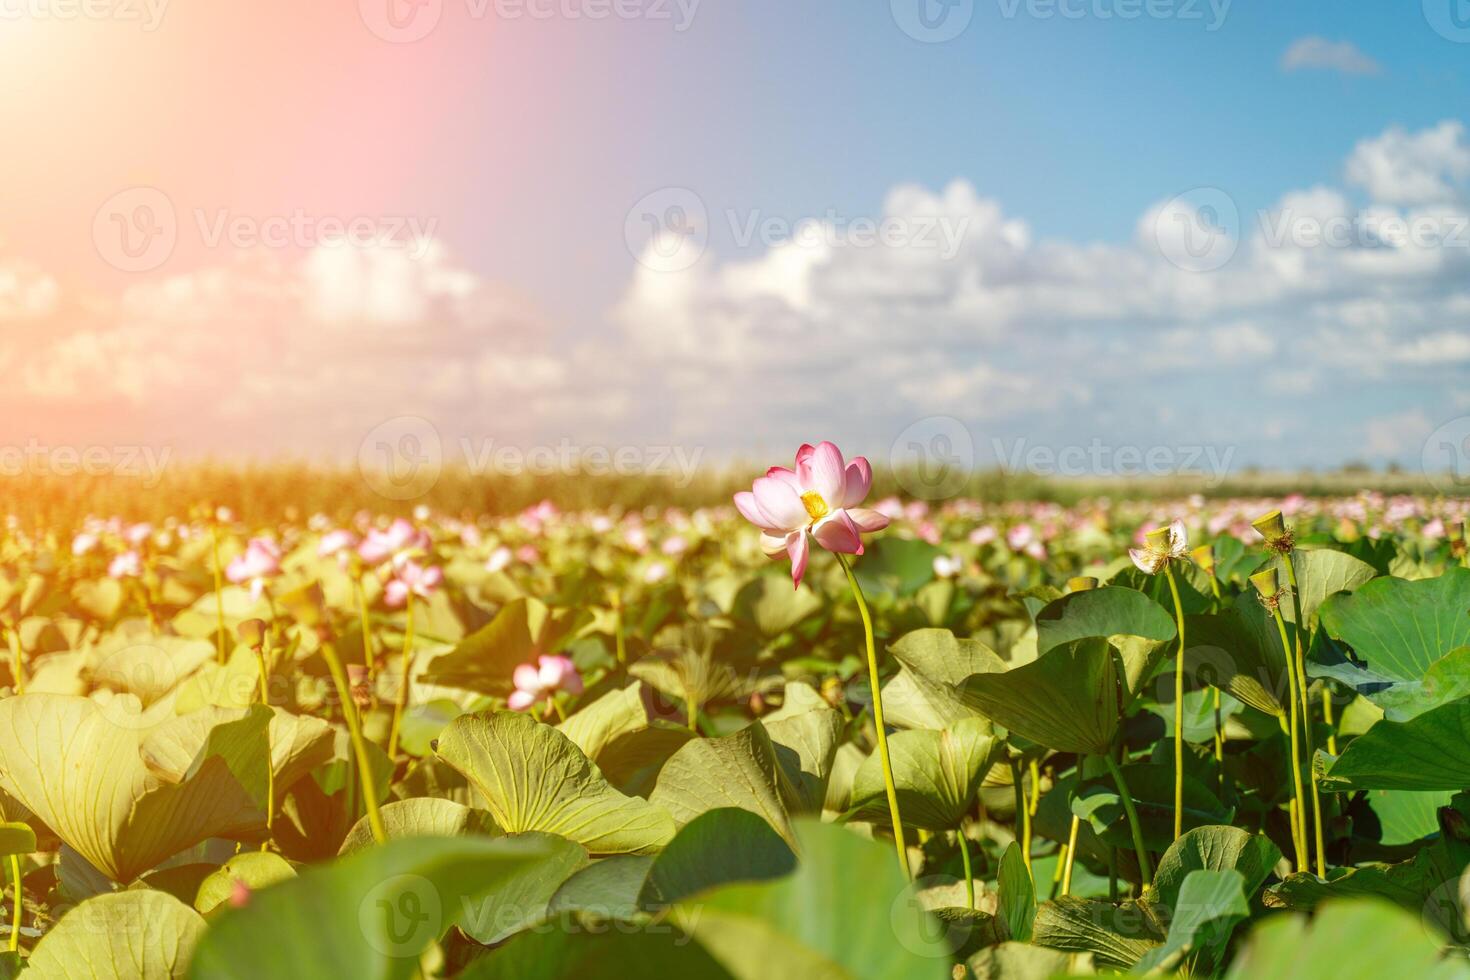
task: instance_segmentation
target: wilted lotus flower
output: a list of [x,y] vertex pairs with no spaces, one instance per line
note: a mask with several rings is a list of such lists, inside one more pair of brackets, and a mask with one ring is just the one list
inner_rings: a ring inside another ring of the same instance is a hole
[[871,484],[871,469],[866,459],[860,456],[845,464],[840,450],[832,442],[823,442],[815,447],[805,443],[796,453],[796,471],[774,466],[754,482],[752,490],[735,494],[735,506],[745,518],[762,530],[761,547],[770,558],[785,552],[791,557],[793,581],[799,585],[804,575],[809,554],[808,533],[825,549],[840,554],[863,554],[862,533],[880,530],[888,525],[889,518],[875,510],[857,507],[867,497]]
[[108,575],[115,579],[140,576],[142,571],[141,559],[136,551],[129,550],[116,555],[109,564]]
[[391,608],[403,605],[411,594],[428,600],[438,588],[443,578],[442,569],[436,566],[422,566],[408,559],[395,571],[395,577],[388,582],[384,591],[384,600]]
[[1148,574],[1158,574],[1170,561],[1185,560],[1188,555],[1187,535],[1183,522],[1177,519],[1166,526],[1148,531],[1145,535],[1145,546],[1141,549],[1129,549],[1129,555],[1136,567]]
[[249,540],[245,552],[231,560],[226,569],[226,576],[230,582],[237,584],[248,582],[253,600],[258,600],[263,590],[266,579],[280,573],[280,551],[275,542],[267,538],[257,537]]
[[508,699],[508,708],[518,711],[526,710],[538,703],[549,701],[558,689],[573,694],[580,694],[583,690],[582,680],[570,658],[562,655],[540,655],[536,663],[524,663],[515,668],[513,680],[516,689]]
[[370,530],[358,549],[360,557],[369,565],[378,565],[391,560],[395,567],[407,560],[413,552],[427,550],[429,542],[428,535],[403,518],[396,518],[386,531],[375,529]]
[[336,554],[342,553],[351,548],[358,542],[356,536],[352,531],[345,529],[335,529],[324,534],[319,542],[318,553],[319,557],[329,557]]

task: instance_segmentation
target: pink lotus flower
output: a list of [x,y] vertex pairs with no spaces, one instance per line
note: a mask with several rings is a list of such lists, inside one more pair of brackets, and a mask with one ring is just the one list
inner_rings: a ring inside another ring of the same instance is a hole
[[134,546],[144,543],[153,534],[153,526],[146,522],[140,522],[129,526],[125,531],[123,536],[128,543]]
[[248,582],[253,600],[258,600],[263,590],[266,579],[280,573],[280,551],[275,542],[267,538],[257,537],[249,540],[245,552],[231,560],[226,569],[226,576],[229,581],[236,584]]
[[1148,574],[1156,574],[1172,561],[1186,560],[1188,553],[1187,534],[1183,522],[1177,519],[1165,527],[1154,529],[1145,533],[1145,546],[1141,549],[1135,548],[1129,549],[1129,556],[1137,568]]
[[88,532],[82,532],[75,535],[72,544],[72,555],[77,556],[82,556],[93,550],[99,542],[98,535]]
[[870,491],[872,475],[868,461],[860,456],[845,464],[840,450],[832,442],[823,442],[815,447],[805,443],[796,454],[796,470],[773,466],[766,475],[755,480],[751,491],[737,492],[733,501],[742,515],[761,530],[761,547],[769,557],[777,557],[784,551],[791,557],[793,582],[799,587],[809,556],[808,534],[829,552],[862,555],[861,533],[881,530],[889,524],[889,518],[875,510],[858,507]]
[[536,704],[549,701],[559,689],[572,694],[580,694],[583,690],[583,682],[571,659],[563,655],[540,655],[536,663],[525,663],[514,668],[513,681],[516,689],[510,696],[507,703],[511,710],[520,711],[527,710]]
[[513,560],[513,555],[511,549],[505,545],[501,545],[492,551],[485,565],[486,570],[493,573],[502,571],[510,565]]
[[375,529],[369,530],[366,537],[359,546],[359,555],[368,564],[377,565],[390,561],[397,567],[409,558],[414,551],[426,551],[429,544],[428,535],[404,518],[396,518],[386,531]]
[[318,552],[319,557],[328,557],[343,552],[353,547],[357,542],[356,536],[352,531],[344,529],[331,530],[323,535],[319,543]]
[[408,559],[395,571],[395,577],[385,585],[384,600],[391,607],[403,606],[411,594],[426,599],[430,598],[440,585],[443,577],[442,569],[436,566],[422,566]]
[[142,571],[141,560],[137,552],[129,550],[116,555],[109,564],[108,575],[115,579],[140,576]]

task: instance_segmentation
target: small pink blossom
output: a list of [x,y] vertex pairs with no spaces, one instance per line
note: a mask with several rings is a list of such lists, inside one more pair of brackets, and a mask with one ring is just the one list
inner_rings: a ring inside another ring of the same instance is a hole
[[647,584],[655,584],[668,578],[670,573],[670,569],[667,563],[661,561],[652,563],[644,571],[643,576],[643,581]]
[[145,521],[128,526],[124,532],[123,537],[130,545],[137,546],[144,543],[152,536],[153,526]]
[[280,551],[278,545],[270,539],[256,536],[248,542],[245,552],[231,560],[226,569],[226,577],[231,583],[239,584],[248,582],[253,601],[259,599],[267,579],[280,572]]
[[793,581],[798,587],[804,575],[809,555],[809,536],[829,552],[861,555],[864,549],[860,533],[878,531],[888,526],[890,518],[876,510],[859,507],[870,491],[872,475],[868,461],[860,455],[847,463],[834,443],[824,441],[816,446],[805,444],[797,451],[795,470],[774,466],[754,482],[752,490],[735,493],[734,504],[746,519],[761,529],[761,547],[770,558],[785,552],[791,558]]
[[387,605],[394,608],[404,605],[410,595],[415,595],[425,599],[429,599],[440,586],[443,576],[442,569],[436,566],[422,566],[412,560],[408,560],[398,567],[393,578],[385,585],[384,598]]
[[113,578],[118,579],[141,576],[142,566],[140,557],[136,551],[129,550],[118,554],[109,562],[108,575]]
[[318,553],[319,557],[329,557],[352,548],[357,542],[357,537],[352,531],[345,529],[335,529],[324,534],[319,542]]
[[684,553],[688,548],[688,541],[681,535],[674,535],[663,542],[660,549],[664,555],[671,556],[676,556]]
[[512,678],[516,689],[508,698],[508,708],[523,712],[538,703],[549,701],[559,689],[575,695],[583,692],[583,682],[571,659],[563,655],[540,655],[536,663],[525,663],[516,667]]
[[1006,534],[1007,545],[1014,551],[1024,551],[1036,540],[1035,529],[1029,524],[1022,523],[1011,527]]
[[396,566],[401,564],[417,551],[426,551],[429,545],[428,535],[404,518],[396,518],[387,530],[370,529],[358,549],[359,555],[367,563],[375,566],[390,561]]
[[513,553],[509,547],[502,545],[492,551],[485,565],[486,570],[493,573],[502,571],[510,565],[513,560]]
[[88,532],[81,532],[74,537],[71,548],[73,556],[81,556],[93,551],[99,542],[98,535]]
[[987,525],[983,525],[972,530],[969,536],[970,543],[978,546],[982,546],[991,542],[997,538],[997,531],[993,526]]

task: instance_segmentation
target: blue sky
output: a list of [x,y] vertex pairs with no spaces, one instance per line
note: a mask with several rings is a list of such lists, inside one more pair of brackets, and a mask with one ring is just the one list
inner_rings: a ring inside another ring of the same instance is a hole
[[[1263,3],[1238,0],[905,0],[616,0],[628,16],[591,17],[610,0],[374,0],[308,7],[271,0],[247,7],[167,6],[156,28],[20,21],[0,41],[0,83],[49,95],[0,105],[0,131],[19,134],[12,178],[0,191],[0,359],[23,383],[0,397],[0,440],[159,442],[176,454],[349,455],[401,418],[427,418],[443,444],[685,445],[712,459],[775,455],[820,437],[881,457],[912,428],[958,423],[981,465],[1026,448],[1212,449],[1232,466],[1327,467],[1355,459],[1412,466],[1470,420],[1470,13],[1464,0]],[[374,228],[405,218],[429,228],[423,251],[378,238],[334,250],[304,232],[273,241],[252,232],[299,211],[315,221],[365,216]],[[98,236],[130,227],[140,199],[174,222],[177,242],[141,267]],[[1434,241],[1383,247],[1387,220],[1432,223]],[[209,241],[199,215],[242,220],[246,235]],[[389,3],[424,30],[406,38],[381,26]],[[916,19],[921,2],[938,30],[964,25],[951,39],[929,44]],[[1356,230],[1329,246],[1297,235],[1337,225]]]

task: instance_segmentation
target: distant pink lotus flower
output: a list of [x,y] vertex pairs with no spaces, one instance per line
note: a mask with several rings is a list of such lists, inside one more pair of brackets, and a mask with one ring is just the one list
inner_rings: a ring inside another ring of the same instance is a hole
[[516,689],[508,698],[508,708],[517,711],[524,711],[539,703],[549,701],[559,689],[572,694],[580,694],[583,690],[583,682],[571,659],[563,655],[540,655],[536,663],[525,663],[516,667],[513,674],[513,682]]
[[231,560],[226,569],[226,576],[230,582],[237,584],[248,582],[253,600],[258,600],[263,590],[266,579],[280,573],[280,551],[278,545],[268,538],[256,537],[248,542],[245,552]]
[[984,525],[973,529],[969,536],[970,543],[983,546],[995,540],[997,536],[997,530],[992,526],[988,525]]
[[940,578],[950,578],[959,574],[963,569],[964,565],[963,560],[957,557],[941,554],[934,557],[932,564],[935,575]]
[[655,584],[668,578],[670,573],[670,569],[667,563],[661,561],[655,562],[647,567],[643,574],[643,581],[647,584]]
[[82,556],[92,551],[100,541],[97,535],[89,532],[82,532],[75,535],[72,544],[72,555],[77,556]]
[[676,556],[684,553],[688,548],[688,540],[681,535],[674,535],[667,539],[663,542],[660,549],[663,554],[669,556]]
[[1023,551],[1036,540],[1034,528],[1030,525],[1022,523],[1011,527],[1007,532],[1006,537],[1007,543],[1013,551]]
[[128,526],[124,532],[123,537],[130,545],[136,546],[145,542],[153,534],[153,526],[145,521]]
[[109,562],[108,574],[111,578],[118,579],[141,576],[142,566],[140,557],[136,551],[129,550],[118,554]]
[[426,551],[429,544],[428,535],[404,518],[396,518],[387,530],[370,529],[357,550],[364,562],[375,566],[391,561],[395,566],[400,565],[409,558],[414,551]]
[[430,598],[440,585],[443,577],[442,569],[436,566],[422,566],[412,560],[408,560],[398,567],[393,578],[385,585],[384,599],[388,606],[395,608],[404,605],[411,594],[426,599]]
[[519,561],[525,564],[535,564],[541,560],[541,554],[533,545],[525,544],[516,549],[515,554],[515,558]]
[[493,573],[502,571],[510,565],[513,560],[513,553],[509,547],[502,545],[492,551],[485,565],[486,570]]
[[357,537],[352,531],[345,529],[337,529],[328,532],[322,536],[319,543],[318,552],[319,557],[329,557],[352,548],[357,542]]
[[783,551],[791,557],[793,581],[798,587],[804,575],[809,555],[808,534],[829,551],[842,554],[863,554],[861,533],[878,531],[889,525],[889,518],[875,510],[858,507],[870,491],[872,477],[869,462],[861,455],[846,464],[837,446],[825,441],[814,447],[806,443],[797,451],[795,471],[775,466],[754,481],[752,490],[736,493],[733,501],[742,515],[761,530],[761,547],[769,557],[778,557]]

